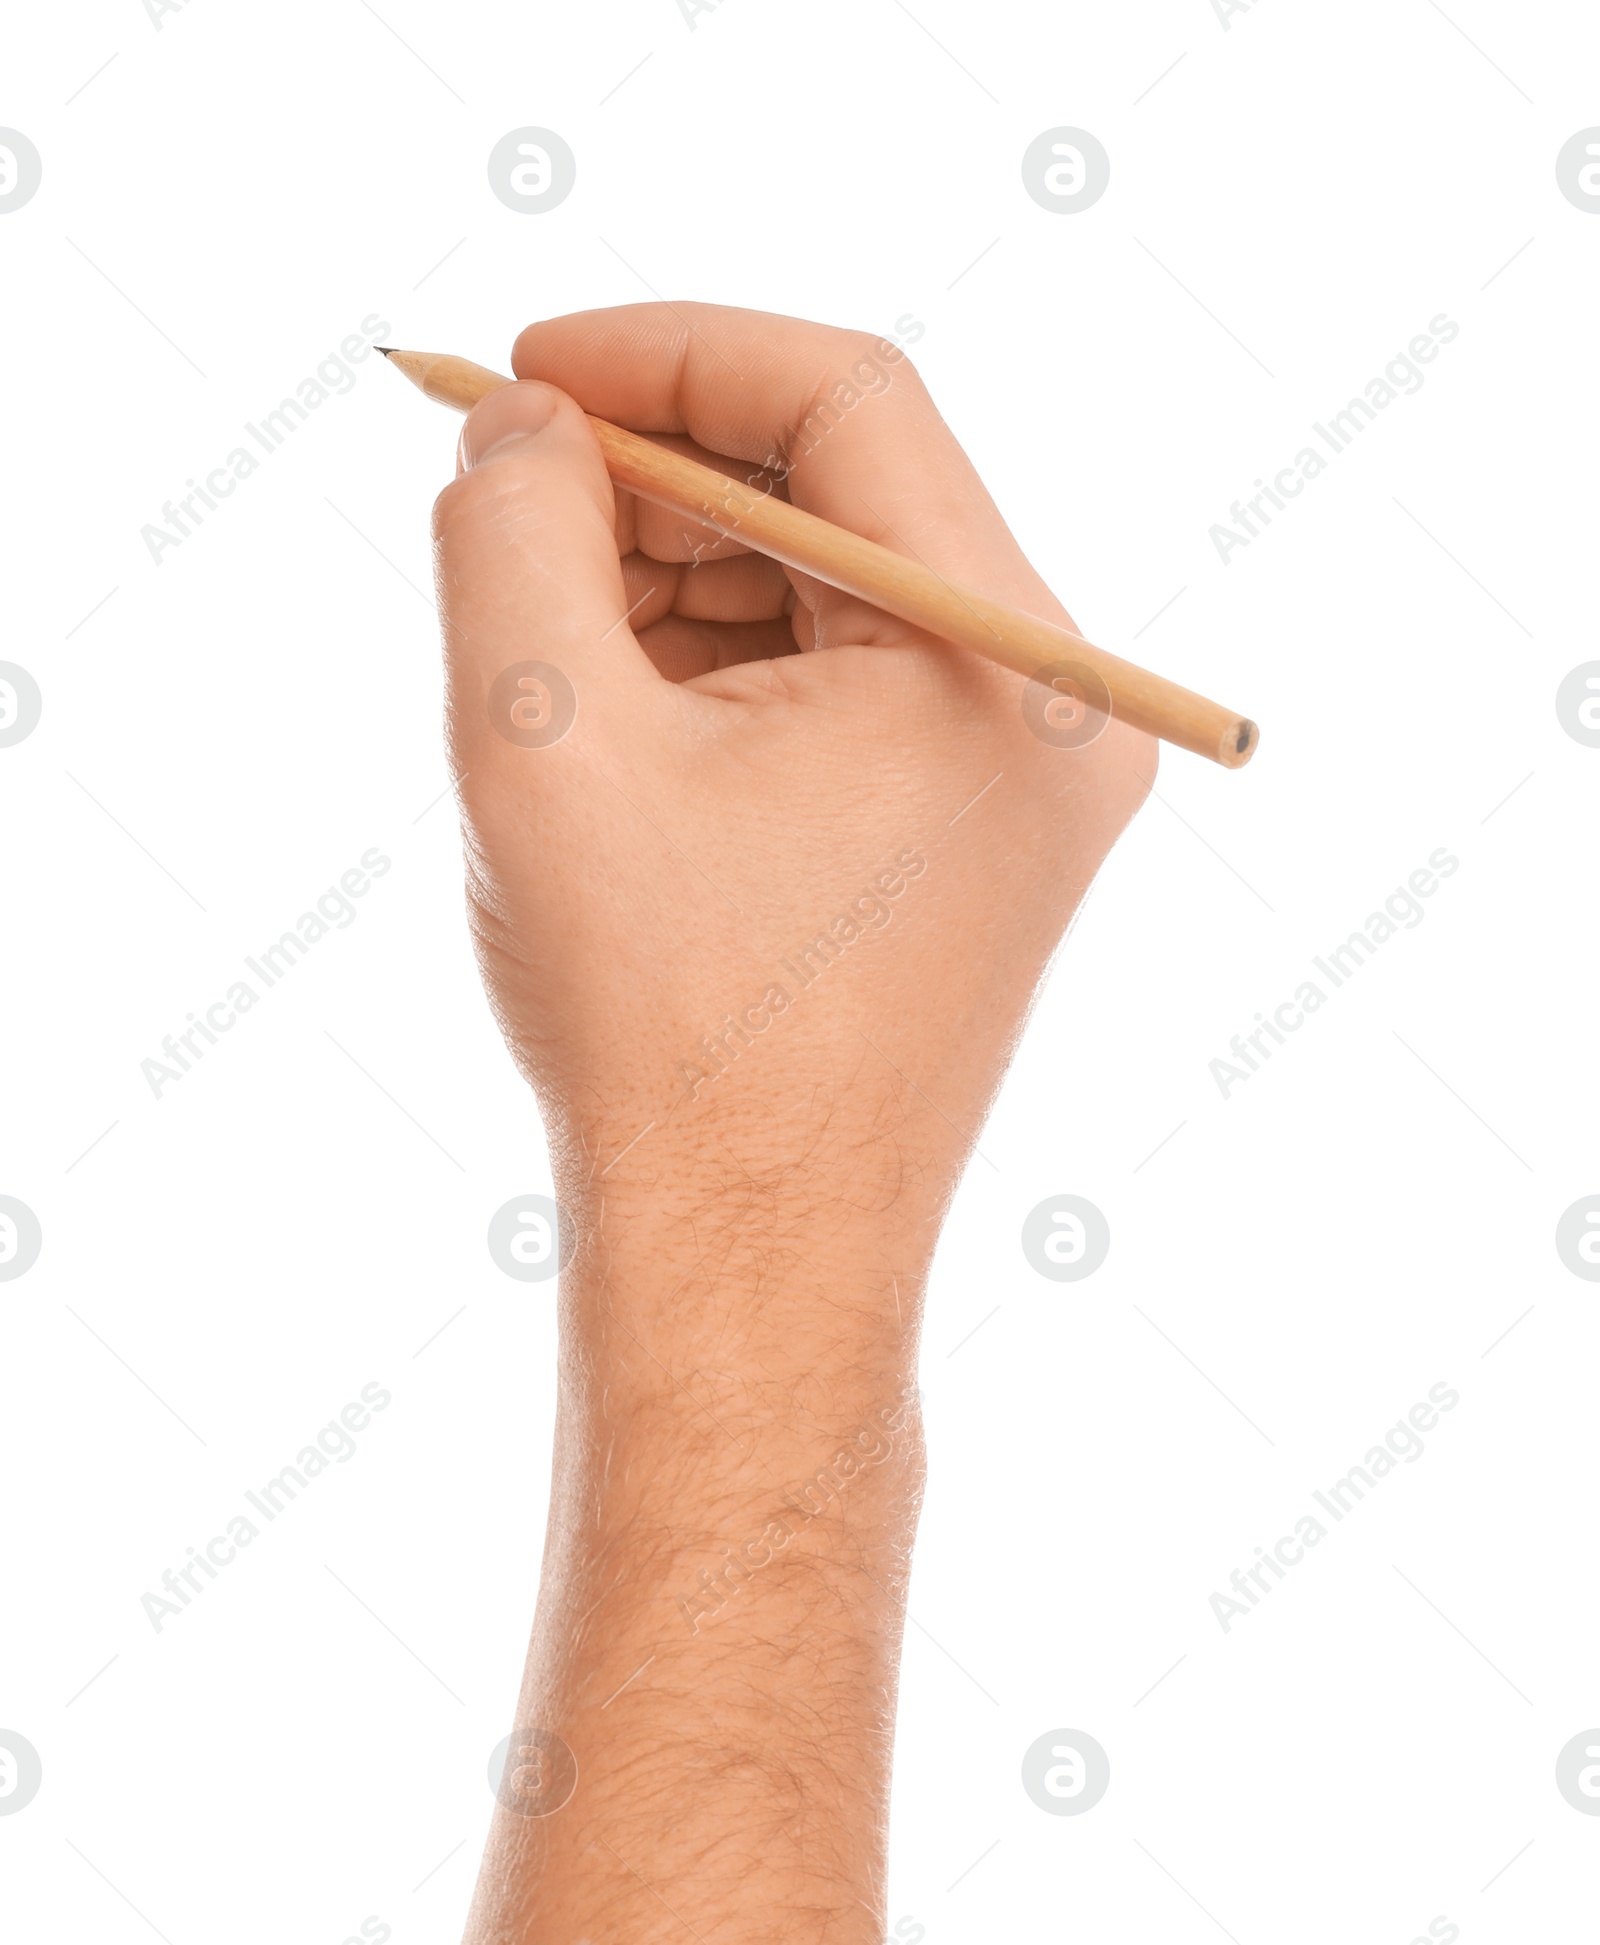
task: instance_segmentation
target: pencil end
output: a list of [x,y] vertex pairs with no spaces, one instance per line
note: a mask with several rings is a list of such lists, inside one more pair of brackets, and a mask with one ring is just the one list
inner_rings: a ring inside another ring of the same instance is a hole
[[387,358],[393,356],[395,348],[376,345],[372,348],[378,351]]
[[1251,719],[1239,718],[1225,732],[1217,758],[1225,768],[1240,768],[1249,762],[1259,743],[1260,732],[1258,727]]

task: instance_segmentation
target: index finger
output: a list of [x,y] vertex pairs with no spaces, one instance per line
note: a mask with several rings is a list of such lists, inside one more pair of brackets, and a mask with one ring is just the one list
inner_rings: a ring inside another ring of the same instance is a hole
[[517,377],[546,379],[577,399],[587,412],[642,433],[687,434],[708,450],[779,471],[795,504],[948,575],[1058,619],[1066,613],[1031,567],[904,352],[886,339],[778,315],[705,304],[656,302],[573,314],[531,325],[518,338],[512,358]]

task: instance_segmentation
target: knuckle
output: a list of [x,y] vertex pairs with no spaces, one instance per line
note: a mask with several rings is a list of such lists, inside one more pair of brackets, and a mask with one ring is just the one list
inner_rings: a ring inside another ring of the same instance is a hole
[[904,350],[892,339],[879,332],[862,330],[851,334],[859,345],[863,355],[875,357],[898,368],[909,366],[911,362]]
[[925,389],[913,361],[895,340],[880,333],[862,330],[841,333],[849,359],[849,372],[869,389],[907,388],[914,393],[925,395]]

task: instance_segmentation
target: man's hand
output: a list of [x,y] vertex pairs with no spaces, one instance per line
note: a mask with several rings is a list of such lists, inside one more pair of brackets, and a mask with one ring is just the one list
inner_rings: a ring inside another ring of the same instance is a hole
[[1024,681],[610,484],[584,411],[632,428],[1010,603],[1074,625],[1028,564],[906,358],[881,339],[706,305],[647,305],[557,319],[522,334],[511,386],[476,407],[435,515],[451,746],[465,821],[469,909],[490,1003],[541,1103],[574,1252],[562,1275],[563,1346],[554,1492],[539,1615],[518,1714],[529,1776],[577,1773],[568,1798],[504,1789],[469,1933],[471,1945],[535,1938],[874,1941],[882,1937],[884,1811],[903,1590],[922,1471],[914,1375],[919,1300],[939,1223],[1043,973],[1094,873],[1149,786],[1155,745],[1117,722],[1076,748],[1041,738],[1023,711]]

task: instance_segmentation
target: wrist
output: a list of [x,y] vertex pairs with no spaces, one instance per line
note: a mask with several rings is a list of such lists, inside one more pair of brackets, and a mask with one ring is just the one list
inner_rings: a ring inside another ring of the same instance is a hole
[[618,1248],[563,1273],[560,1301],[561,1403],[559,1437],[591,1465],[662,1461],[680,1475],[677,1486],[708,1498],[756,1485],[769,1486],[803,1468],[811,1454],[867,1424],[887,1425],[915,1394],[923,1274],[824,1266],[813,1254],[776,1264],[759,1248],[723,1236],[689,1259],[660,1252],[652,1246]]
[[765,1280],[792,1273],[845,1283],[925,1276],[944,1214],[971,1149],[961,1127],[978,1118],[972,1103],[987,1098],[992,1075],[942,1075],[938,1106],[852,1025],[817,1012],[779,1041],[762,1044],[696,1097],[667,1083],[663,1061],[644,1054],[636,1072],[545,1103],[560,1198],[580,1231],[604,1253],[630,1252],[629,1275],[686,1271],[726,1241],[736,1248],[745,1241],[764,1258]]
[[560,1299],[563,1369],[574,1407],[604,1414],[608,1437],[626,1436],[632,1425],[647,1426],[652,1438],[673,1438],[689,1453],[706,1443],[726,1459],[741,1451],[786,1456],[876,1414],[914,1388],[922,1300],[932,1240],[909,1235],[882,1216],[855,1220],[769,1199],[709,1199],[703,1195],[674,1213],[660,1202],[646,1213],[615,1195],[571,1223],[575,1252],[563,1269]]

